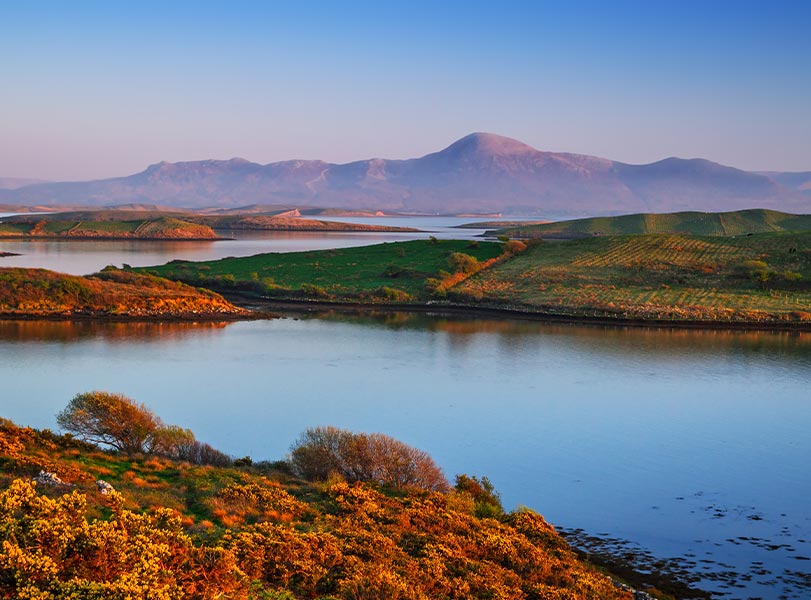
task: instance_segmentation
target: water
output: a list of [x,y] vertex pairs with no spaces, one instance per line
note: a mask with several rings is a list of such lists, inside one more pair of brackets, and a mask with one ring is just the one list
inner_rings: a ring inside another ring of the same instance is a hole
[[471,219],[452,217],[410,217],[340,218],[336,217],[329,220],[415,228],[421,231],[405,233],[361,232],[218,231],[220,235],[236,238],[232,240],[210,241],[82,240],[0,240],[0,252],[14,253],[20,256],[0,257],[0,267],[20,267],[43,268],[65,273],[84,275],[96,272],[108,265],[120,267],[125,263],[135,267],[162,264],[175,259],[199,261],[214,260],[231,256],[247,256],[268,252],[290,252],[367,245],[388,242],[427,238],[433,236],[442,239],[473,239],[483,233],[483,229],[453,229],[455,225],[471,222]]
[[362,431],[381,431],[428,451],[447,472],[487,475],[501,492],[506,507],[529,505],[558,525],[630,540],[659,557],[681,557],[684,568],[703,575],[703,586],[731,598],[807,598],[811,551],[811,478],[808,474],[811,432],[811,337],[807,334],[622,329],[384,314],[378,317],[331,317],[222,324],[138,324],[0,323],[0,414],[22,424],[53,428],[55,415],[75,393],[92,389],[122,392],[148,405],[168,422],[191,428],[199,438],[235,455],[264,459],[282,458],[297,435],[308,426],[327,424]]

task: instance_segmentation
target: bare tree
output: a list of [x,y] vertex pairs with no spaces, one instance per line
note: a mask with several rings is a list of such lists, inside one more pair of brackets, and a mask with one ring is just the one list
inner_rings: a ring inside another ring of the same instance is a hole
[[373,481],[398,488],[412,486],[439,491],[446,491],[449,487],[447,480],[429,455],[387,435],[377,433],[369,434],[352,432],[333,427],[315,427],[305,431],[291,449],[291,461],[294,472],[309,480],[324,480],[332,473],[336,473],[351,481]]

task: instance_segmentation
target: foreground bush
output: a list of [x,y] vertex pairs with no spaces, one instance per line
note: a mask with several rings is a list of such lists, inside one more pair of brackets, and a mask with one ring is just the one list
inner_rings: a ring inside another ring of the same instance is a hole
[[370,481],[398,488],[412,486],[438,491],[449,490],[448,482],[437,465],[427,453],[409,446],[391,437],[377,433],[369,434],[352,432],[333,427],[317,427],[306,430],[291,449],[291,460],[293,471],[308,480],[325,480],[331,475],[336,474],[351,482],[358,481]]

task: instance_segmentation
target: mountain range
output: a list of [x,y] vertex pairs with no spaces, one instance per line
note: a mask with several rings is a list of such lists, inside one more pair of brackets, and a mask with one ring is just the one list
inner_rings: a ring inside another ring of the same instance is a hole
[[483,213],[569,216],[693,210],[724,211],[756,207],[799,213],[811,212],[811,173],[748,172],[702,159],[669,158],[649,164],[634,165],[586,155],[540,151],[514,139],[488,133],[473,133],[434,153],[408,160],[370,159],[338,165],[317,160],[292,160],[261,165],[241,158],[154,164],[134,175],[93,181],[38,183],[12,189],[0,189],[0,203],[26,205],[116,206],[121,204],[146,203],[195,209],[210,207],[232,208],[254,204],[265,204],[432,214]]

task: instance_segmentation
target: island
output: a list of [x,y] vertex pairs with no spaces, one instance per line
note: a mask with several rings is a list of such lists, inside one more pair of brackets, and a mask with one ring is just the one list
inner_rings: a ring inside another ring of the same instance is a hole
[[112,220],[86,220],[57,215],[40,215],[32,216],[27,215],[4,218],[0,223],[0,239],[27,238],[39,239],[44,238],[49,239],[53,238],[71,240],[94,239],[183,240],[197,241],[202,240],[215,240],[220,238],[210,227],[172,217],[162,216],[161,217]]
[[94,210],[38,214],[17,215],[0,219],[0,239],[23,238],[95,239],[184,240],[207,240],[228,239],[216,233],[242,230],[269,231],[340,232],[414,232],[419,230],[412,228],[328,221],[299,217],[297,211],[286,211],[276,214],[242,214],[210,215],[194,213],[145,210]]

